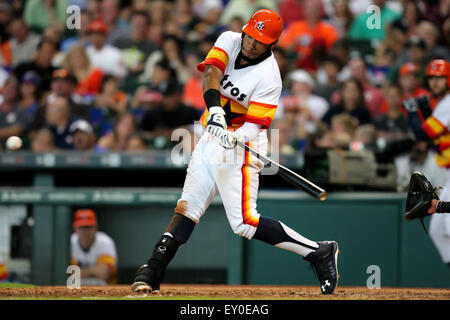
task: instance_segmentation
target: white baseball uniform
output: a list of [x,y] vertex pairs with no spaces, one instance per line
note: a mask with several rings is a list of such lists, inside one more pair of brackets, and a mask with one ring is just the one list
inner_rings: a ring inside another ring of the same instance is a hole
[[[436,161],[438,165],[447,168],[447,176],[446,183],[440,194],[440,199],[444,201],[450,201],[450,94],[447,94],[436,106],[431,116],[427,118],[423,126],[424,129],[433,140],[438,147],[440,152],[436,154]],[[430,236],[441,256],[442,260],[446,263],[450,263],[450,214],[433,214],[430,223]]]
[[[117,254],[114,242],[108,235],[101,231],[97,231],[94,242],[88,250],[85,250],[81,247],[78,234],[74,233],[71,236],[71,264],[80,266],[81,268],[86,267],[91,267],[100,264],[106,264],[111,270],[113,275],[110,283],[114,283],[117,271],[116,267],[117,263]],[[107,283],[101,279],[90,278],[88,279],[81,279],[81,285],[106,285]]]
[[[262,162],[252,156],[239,147],[229,150],[223,148],[216,137],[205,131],[194,150],[188,169],[182,195],[178,202],[175,211],[188,217],[197,223],[215,197],[219,193],[223,203],[229,223],[236,234],[251,239],[255,232],[259,222],[259,215],[256,209],[256,204],[259,181],[259,173],[263,166]],[[268,143],[266,130],[270,125],[274,117],[281,93],[282,85],[279,69],[273,54],[258,63],[244,65],[240,65],[239,61],[242,39],[240,33],[228,31],[220,35],[215,44],[203,62],[198,67],[202,72],[206,64],[211,64],[219,68],[224,75],[220,83],[221,105],[225,111],[228,125],[228,129],[240,133],[239,129],[246,123],[251,123],[259,126],[260,130],[256,137],[246,143],[264,156],[267,152]],[[200,120],[205,127],[209,114],[206,108]]]

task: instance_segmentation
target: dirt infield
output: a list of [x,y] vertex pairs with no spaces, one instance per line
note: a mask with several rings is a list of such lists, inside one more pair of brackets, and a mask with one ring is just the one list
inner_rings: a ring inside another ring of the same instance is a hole
[[318,287],[294,286],[266,286],[244,285],[175,285],[167,284],[161,286],[160,294],[140,295],[132,293],[129,286],[85,287],[78,289],[68,289],[64,287],[6,288],[0,288],[0,299],[17,299],[25,298],[29,299],[68,298],[129,299],[145,297],[147,299],[242,299],[307,299],[317,300],[321,299],[354,300],[410,300],[414,299],[435,300],[450,300],[450,289],[398,288],[384,288],[371,290],[361,287],[339,287],[333,296],[324,296],[320,294]]

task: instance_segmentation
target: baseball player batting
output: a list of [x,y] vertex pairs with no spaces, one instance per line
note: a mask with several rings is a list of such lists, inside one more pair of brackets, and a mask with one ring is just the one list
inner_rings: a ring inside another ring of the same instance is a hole
[[256,12],[244,27],[242,33],[226,31],[220,35],[204,61],[197,66],[204,73],[203,89],[206,108],[200,120],[206,129],[196,146],[189,164],[181,198],[178,200],[174,215],[165,232],[156,244],[152,255],[146,264],[142,265],[138,270],[131,288],[135,292],[152,292],[159,291],[166,267],[172,259],[180,246],[187,242],[195,226],[218,193],[222,200],[229,223],[235,234],[250,239],[256,239],[277,247],[295,252],[312,265],[319,280],[321,293],[330,295],[335,291],[338,281],[338,244],[334,241],[317,242],[307,239],[281,222],[266,216],[260,215],[256,209],[259,175],[263,167],[263,163],[243,148],[236,148],[238,140],[263,155],[267,154],[268,141],[266,132],[274,117],[282,88],[280,72],[272,51],[283,29],[283,22],[279,14],[271,10],[263,9]]

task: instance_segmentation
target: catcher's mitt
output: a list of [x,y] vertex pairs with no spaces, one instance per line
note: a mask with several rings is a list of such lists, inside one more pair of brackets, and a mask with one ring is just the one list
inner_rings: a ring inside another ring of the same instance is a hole
[[423,221],[425,217],[429,216],[428,209],[431,205],[431,199],[439,199],[438,192],[442,187],[434,187],[422,173],[418,172],[413,172],[411,176],[410,181],[407,198],[404,218],[407,220],[411,220],[420,219],[420,220],[425,231],[427,233],[425,226]]

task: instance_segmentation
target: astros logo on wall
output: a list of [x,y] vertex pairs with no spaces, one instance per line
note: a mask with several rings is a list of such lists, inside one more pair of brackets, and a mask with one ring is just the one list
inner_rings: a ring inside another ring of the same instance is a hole
[[261,30],[265,27],[263,22],[261,21],[259,22],[257,22],[256,25],[256,29]]

